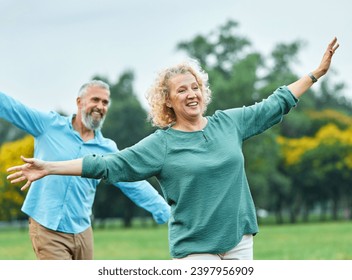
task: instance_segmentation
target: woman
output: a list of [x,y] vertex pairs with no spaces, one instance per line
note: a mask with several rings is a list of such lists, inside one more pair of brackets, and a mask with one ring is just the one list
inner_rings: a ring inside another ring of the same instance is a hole
[[218,111],[214,115],[205,117],[204,113],[210,100],[211,91],[208,86],[208,77],[196,64],[184,63],[160,72],[154,84],[148,92],[147,98],[151,107],[150,117],[154,125],[161,128],[135,145],[116,154],[86,156],[82,159],[62,162],[46,162],[35,159],[23,158],[24,165],[9,168],[8,172],[17,171],[7,177],[13,183],[28,180],[22,189],[29,187],[31,182],[48,175],[74,175],[91,178],[102,178],[110,182],[123,181],[136,181],[154,176],[158,179],[165,197],[171,208],[172,213],[169,223],[169,243],[171,256],[175,259],[253,259],[253,237],[258,231],[255,209],[245,173],[242,146],[244,140],[262,132],[280,121],[289,110],[296,105],[299,97],[305,92],[322,76],[329,70],[332,56],[339,46],[335,37],[329,44],[320,64],[315,70],[289,85],[280,87],[266,99],[252,106]]

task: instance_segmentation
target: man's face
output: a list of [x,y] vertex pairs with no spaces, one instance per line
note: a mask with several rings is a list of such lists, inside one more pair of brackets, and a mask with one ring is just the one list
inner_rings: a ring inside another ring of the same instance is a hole
[[87,88],[86,92],[83,96],[79,98],[78,105],[81,112],[81,119],[83,123],[88,129],[92,130],[96,130],[101,129],[107,113],[110,102],[110,96],[109,91],[103,88],[96,86],[91,86]]

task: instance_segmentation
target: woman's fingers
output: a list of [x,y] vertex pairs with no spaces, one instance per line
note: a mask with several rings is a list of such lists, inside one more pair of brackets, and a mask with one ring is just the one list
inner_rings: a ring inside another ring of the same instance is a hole
[[339,42],[338,44],[337,39],[335,36],[332,41],[330,43],[328,47],[329,52],[332,54],[334,53],[339,46]]
[[28,180],[24,186],[22,188],[21,186],[21,191],[23,191],[30,187],[30,186],[32,182]]
[[22,171],[22,165],[18,166],[14,166],[7,169],[7,172],[20,171]]

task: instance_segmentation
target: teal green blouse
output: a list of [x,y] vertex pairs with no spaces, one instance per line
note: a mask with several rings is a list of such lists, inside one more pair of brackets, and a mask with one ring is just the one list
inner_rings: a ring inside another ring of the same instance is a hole
[[82,176],[92,178],[102,178],[110,182],[142,180],[154,176],[158,179],[164,196],[171,208],[171,216],[169,222],[169,239],[170,253],[173,258],[179,258],[196,253],[220,253],[228,251],[237,245],[244,234],[254,234],[258,232],[258,228],[255,208],[246,177],[244,159],[242,151],[242,142],[250,137],[260,133],[282,120],[283,115],[296,105],[297,101],[287,87],[282,86],[266,99],[251,106],[218,111],[213,115],[207,117],[208,123],[202,131],[186,132],[176,130],[171,127],[163,130],[158,130],[131,147],[114,154],[86,156],[83,160],[83,169]]

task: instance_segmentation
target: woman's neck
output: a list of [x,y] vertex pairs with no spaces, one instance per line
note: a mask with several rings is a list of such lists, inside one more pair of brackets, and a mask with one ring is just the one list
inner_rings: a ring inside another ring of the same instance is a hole
[[203,116],[194,121],[176,121],[176,122],[172,127],[173,129],[183,131],[190,132],[194,131],[198,131],[203,130],[207,123],[207,119]]

